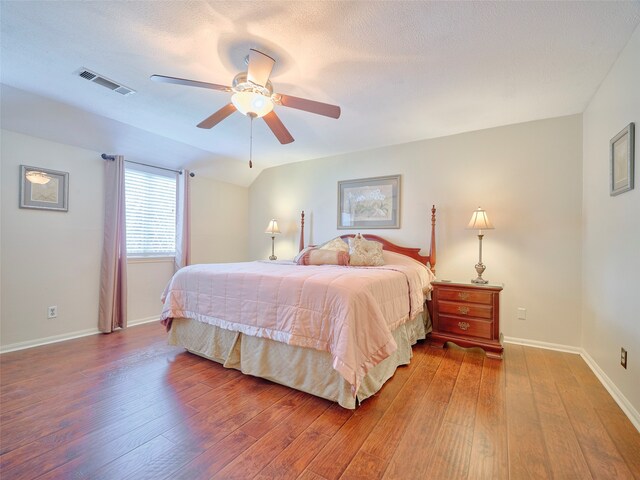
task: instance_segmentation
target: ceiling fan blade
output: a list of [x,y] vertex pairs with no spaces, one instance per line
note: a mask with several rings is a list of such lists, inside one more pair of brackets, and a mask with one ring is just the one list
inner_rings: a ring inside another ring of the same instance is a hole
[[255,49],[250,49],[247,76],[248,80],[253,83],[264,87],[269,79],[272,70],[275,63],[275,60],[269,56]]
[[340,117],[341,111],[340,107],[333,105],[301,98],[282,94],[275,94],[274,99],[275,103],[287,107],[301,110],[316,114],[327,116],[336,119]]
[[274,111],[272,110],[271,112],[262,117],[281,144],[286,144],[290,143],[294,141],[294,139]]
[[169,83],[210,89],[228,92],[231,91],[231,87],[226,86],[222,85],[180,78],[176,77],[172,77],[154,74],[150,78],[154,81],[164,83]]
[[237,110],[235,106],[231,102],[201,122],[196,126],[204,129],[209,129],[211,128],[226,118]]

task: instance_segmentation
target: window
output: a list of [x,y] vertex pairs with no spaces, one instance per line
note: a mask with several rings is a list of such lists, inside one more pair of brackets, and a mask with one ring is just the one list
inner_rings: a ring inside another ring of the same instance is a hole
[[126,220],[127,257],[166,257],[175,255],[176,245],[176,177],[155,173],[145,170],[125,168]]

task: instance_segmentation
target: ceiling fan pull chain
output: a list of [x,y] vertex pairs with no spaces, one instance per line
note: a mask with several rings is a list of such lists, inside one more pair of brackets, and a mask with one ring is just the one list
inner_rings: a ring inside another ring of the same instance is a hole
[[252,168],[252,132],[253,120],[253,116],[250,116],[250,152],[249,167]]

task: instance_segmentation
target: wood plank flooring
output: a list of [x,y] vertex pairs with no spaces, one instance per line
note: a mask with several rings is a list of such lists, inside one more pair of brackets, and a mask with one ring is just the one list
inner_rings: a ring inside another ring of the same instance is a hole
[[456,479],[591,478],[640,479],[640,435],[579,356],[506,344],[504,361],[489,359],[476,350],[430,348],[426,343],[417,344],[411,365],[400,368],[380,393],[353,412],[321,399],[230,370],[166,344],[166,336],[160,324],[146,324],[109,335],[98,335],[0,355],[0,476],[3,480],[18,479],[298,479],[317,480],[350,479]]

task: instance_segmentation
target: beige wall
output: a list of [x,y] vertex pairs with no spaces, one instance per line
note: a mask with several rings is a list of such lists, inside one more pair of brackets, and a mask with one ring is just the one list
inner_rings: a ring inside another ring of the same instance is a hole
[[[468,281],[474,276],[478,252],[477,233],[465,229],[473,210],[479,205],[485,208],[496,229],[486,232],[483,244],[483,261],[488,266],[484,276],[491,281],[503,283],[501,326],[505,336],[576,346],[580,346],[580,223],[582,187],[581,178],[581,117],[577,115],[496,128],[266,169],[251,186],[249,208],[250,254],[252,258],[267,258],[270,252],[270,239],[263,232],[272,216],[279,221],[284,234],[276,239],[276,253],[280,258],[291,257],[297,252],[299,210],[307,212],[307,243],[319,243],[341,233],[336,227],[337,180],[396,174],[402,174],[401,229],[372,231],[403,245],[429,247],[429,210],[432,203],[438,207],[438,278]],[[527,308],[527,321],[516,320],[517,307]]]
[[[640,184],[638,171],[640,167],[640,90],[640,28],[639,27],[583,114],[583,145],[584,155],[583,178],[583,241],[582,264],[583,271],[582,296],[583,347],[635,408],[637,416],[640,408]],[[635,158],[635,189],[614,197],[609,196],[609,140],[631,122],[635,122],[636,133]],[[620,347],[628,350],[628,366],[627,371],[620,366]]]
[[[2,248],[1,255],[2,269],[1,288],[3,297],[0,328],[1,346],[96,328],[103,215],[103,166],[98,153],[6,131],[2,132],[1,158],[2,180]],[[69,212],[54,212],[19,208],[19,176],[21,164],[69,172]],[[47,319],[47,306],[58,305],[58,319]]]
[[191,237],[192,263],[216,263],[246,261],[248,257],[248,188],[214,180],[196,175],[191,181],[192,233]]
[[[1,287],[0,348],[5,349],[22,344],[27,345],[97,331],[98,296],[103,224],[103,161],[98,157],[101,153],[3,130],[1,150],[1,273]],[[195,176],[192,180],[192,246],[194,262],[244,260],[247,256],[247,215],[248,189]],[[21,164],[37,166],[69,172],[70,184],[68,213],[18,209],[19,168]],[[173,273],[173,261],[133,261],[128,262],[128,310],[130,323],[157,317],[161,309],[160,295]],[[58,305],[58,319],[47,319],[47,306]]]
[[160,299],[161,295],[174,272],[174,258],[165,258],[163,259],[129,259],[127,266],[128,312],[128,323],[133,324],[139,321],[158,319],[162,305]]

